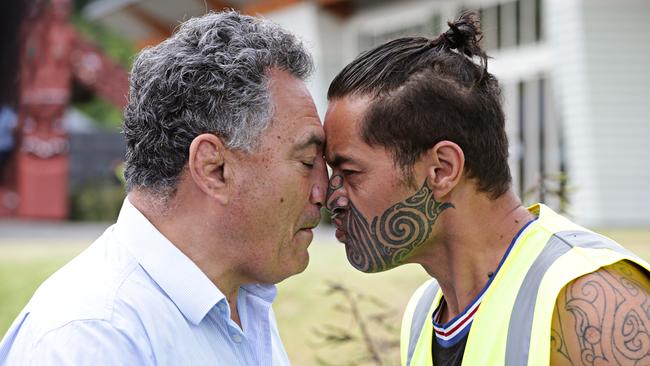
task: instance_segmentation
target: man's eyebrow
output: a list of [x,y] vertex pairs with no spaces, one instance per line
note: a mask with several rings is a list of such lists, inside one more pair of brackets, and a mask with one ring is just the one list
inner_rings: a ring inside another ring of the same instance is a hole
[[332,167],[337,167],[345,163],[351,162],[355,161],[353,159],[347,156],[343,155],[335,154],[332,160],[328,161],[328,165]]
[[325,142],[324,137],[317,134],[310,134],[310,136],[304,141],[300,142],[296,145],[294,146],[293,150],[296,151],[304,150],[312,145],[314,145],[318,148],[323,148],[325,144]]

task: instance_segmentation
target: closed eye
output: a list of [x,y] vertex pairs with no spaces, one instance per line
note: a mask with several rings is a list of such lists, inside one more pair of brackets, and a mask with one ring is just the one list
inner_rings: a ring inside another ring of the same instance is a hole
[[300,159],[302,166],[308,169],[313,169],[316,163],[316,157],[312,157],[306,156],[307,157],[302,157],[302,159]]

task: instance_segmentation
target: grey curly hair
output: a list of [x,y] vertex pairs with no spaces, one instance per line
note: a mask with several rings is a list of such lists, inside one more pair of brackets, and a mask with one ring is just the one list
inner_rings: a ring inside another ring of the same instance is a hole
[[273,68],[282,69],[303,80],[309,76],[314,68],[312,58],[295,36],[269,21],[229,11],[220,13],[212,13],[185,21],[173,36],[156,46],[142,51],[135,60],[130,77],[129,101],[124,114],[123,133],[127,142],[125,178],[128,192],[136,187],[145,189],[159,196],[168,197],[175,193],[177,183],[187,161],[190,144],[195,137],[204,133],[212,133],[222,138],[228,147],[249,152],[255,149],[255,143],[272,119],[273,111],[268,82],[268,69]]

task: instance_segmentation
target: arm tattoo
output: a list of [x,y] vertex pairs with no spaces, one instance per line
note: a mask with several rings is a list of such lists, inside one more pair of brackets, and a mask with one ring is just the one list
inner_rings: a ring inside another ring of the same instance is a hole
[[[559,314],[557,306],[554,310],[553,321],[551,329],[551,361],[553,361],[554,355],[556,359],[559,358],[563,361],[562,364],[571,365],[573,366],[574,364],[571,360],[569,355],[567,349],[566,343],[562,334],[562,323],[559,317]],[[550,362],[555,365],[557,362]]]
[[552,364],[578,365],[650,365],[650,280],[646,272],[630,262],[621,261],[579,278],[568,284],[560,293],[557,299],[551,330],[551,356]]

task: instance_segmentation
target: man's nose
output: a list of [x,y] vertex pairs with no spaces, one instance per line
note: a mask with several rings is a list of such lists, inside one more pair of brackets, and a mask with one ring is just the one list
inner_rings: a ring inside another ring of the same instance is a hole
[[321,207],[325,204],[326,200],[326,196],[328,180],[326,164],[322,158],[318,158],[315,164],[314,169],[315,169],[314,176],[315,181],[312,187],[312,191],[310,197],[311,203]]
[[329,181],[326,200],[327,204],[327,208],[330,212],[334,213],[338,213],[342,210],[347,209],[348,203],[348,199],[343,184],[343,180],[341,175],[335,173]]

